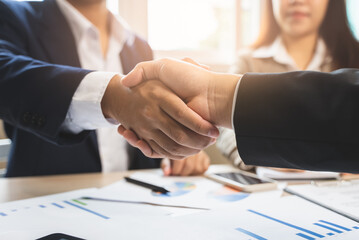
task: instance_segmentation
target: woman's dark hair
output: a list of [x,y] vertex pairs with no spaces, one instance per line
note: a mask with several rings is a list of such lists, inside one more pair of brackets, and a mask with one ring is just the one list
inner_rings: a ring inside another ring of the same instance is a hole
[[[355,38],[349,26],[345,0],[329,0],[327,11],[319,30],[319,34],[323,39],[334,62],[333,70],[341,68],[359,68],[359,43]],[[272,2],[271,0],[265,0],[263,16],[261,22],[261,28],[259,36],[256,42],[251,46],[255,49],[264,46],[270,45],[280,33],[280,28],[274,17]]]

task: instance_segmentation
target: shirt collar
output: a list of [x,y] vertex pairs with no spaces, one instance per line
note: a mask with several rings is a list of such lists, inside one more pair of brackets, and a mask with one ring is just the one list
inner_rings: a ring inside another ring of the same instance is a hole
[[[99,35],[97,28],[73,6],[65,0],[57,0],[57,3],[61,11],[67,20],[74,35],[75,40],[78,45],[84,36],[85,36],[87,32],[91,32],[95,34]],[[126,22],[119,16],[115,16],[109,11],[109,18],[111,29],[110,35],[116,39],[122,46],[131,35],[130,33],[130,29]]]
[[[258,59],[265,58],[271,58],[278,63],[283,64],[289,66],[293,70],[299,70],[292,58],[288,53],[285,47],[281,37],[277,37],[271,45],[258,48],[258,49],[253,52],[253,57]],[[323,40],[320,38],[317,43],[313,57],[306,70],[315,71],[320,71],[320,67],[324,64],[331,61],[330,55],[329,57],[327,53],[327,48]]]

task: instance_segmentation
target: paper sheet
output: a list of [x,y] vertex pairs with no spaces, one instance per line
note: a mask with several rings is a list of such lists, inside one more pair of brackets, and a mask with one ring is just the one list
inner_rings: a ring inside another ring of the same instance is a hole
[[14,240],[22,239],[27,240],[39,238],[54,233],[62,233],[86,239],[134,239],[179,240],[206,239],[210,240],[225,239],[263,240],[280,239],[338,239],[345,240],[359,239],[359,224],[353,221],[297,197],[267,198],[263,195],[255,201],[242,201],[209,211],[203,211],[199,213],[177,217],[171,217],[167,208],[140,205],[93,201],[85,201],[79,198],[82,196],[95,194],[102,191],[95,189],[85,189],[77,191],[0,204],[0,239]]
[[241,206],[231,207],[226,209],[216,210],[175,218],[172,221],[174,225],[181,225],[185,223],[196,226],[200,229],[204,225],[213,236],[209,239],[252,239],[256,240],[299,239],[297,240],[331,239],[350,240],[359,239],[359,223],[353,221],[295,196],[289,196],[273,201],[267,201],[263,199],[261,204],[256,203],[254,204],[249,203]]
[[270,178],[276,180],[302,180],[323,179],[337,179],[340,177],[340,173],[330,172],[307,171],[299,172],[288,172],[278,171],[270,168],[258,167],[256,169],[256,174],[261,178]]
[[262,201],[262,199],[278,199],[283,192],[279,190],[254,193],[251,194],[238,191],[227,187],[221,184],[203,177],[164,177],[160,172],[156,173],[136,173],[130,176],[133,178],[167,188],[171,191],[169,194],[154,193],[149,189],[130,183],[123,180],[103,188],[91,195],[93,197],[134,201],[144,201],[158,204],[184,206],[198,208],[203,208],[212,209],[216,208],[227,207],[230,205],[242,204],[244,202],[249,202]]
[[353,181],[333,182],[329,182],[324,185],[314,185],[310,184],[302,185],[289,186],[287,189],[294,193],[296,193],[306,198],[342,213],[343,213],[356,220],[359,221],[359,180],[351,180]]

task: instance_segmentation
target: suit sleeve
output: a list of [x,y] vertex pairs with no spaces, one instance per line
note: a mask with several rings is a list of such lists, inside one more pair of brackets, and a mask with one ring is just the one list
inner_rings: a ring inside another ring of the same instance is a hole
[[25,24],[15,17],[11,11],[4,4],[0,2],[0,118],[17,128],[33,133],[49,141],[59,144],[75,143],[82,140],[88,134],[85,132],[77,135],[65,134],[60,131],[63,122],[65,118],[74,93],[81,81],[90,71],[66,66],[51,64],[33,59],[28,54],[26,29]]
[[343,69],[330,73],[308,72],[296,72],[276,74],[247,74],[242,78],[239,88],[234,116],[234,124],[238,149],[243,161],[247,164],[253,165],[331,171],[359,173],[359,69]]

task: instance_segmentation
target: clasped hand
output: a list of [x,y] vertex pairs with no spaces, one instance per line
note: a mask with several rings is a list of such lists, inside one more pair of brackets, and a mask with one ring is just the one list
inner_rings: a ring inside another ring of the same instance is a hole
[[115,76],[110,82],[107,88],[102,101],[102,107],[105,117],[115,119],[121,123],[121,128],[129,130],[125,137],[130,135],[134,136],[148,146],[149,151],[143,153],[152,158],[167,157],[171,159],[182,159],[188,156],[196,154],[209,145],[214,143],[216,138],[219,134],[218,129],[212,124],[204,119],[198,114],[186,105],[184,101],[172,92],[169,88],[159,81],[150,80],[132,88],[128,88],[123,85],[119,76]]
[[[144,62],[137,65],[134,70],[122,79],[122,84],[134,91],[144,88],[150,91],[149,101],[154,99],[159,108],[148,109],[141,114],[145,116],[145,121],[152,122],[150,125],[155,126],[154,131],[143,130],[143,126],[150,127],[147,123],[142,122],[141,120],[132,118],[130,126],[120,120],[122,124],[118,129],[119,133],[125,137],[130,144],[139,148],[147,157],[168,157],[172,159],[179,159],[197,153],[196,151],[205,147],[214,142],[214,138],[209,138],[204,136],[218,137],[218,130],[211,124],[227,127],[231,127],[233,95],[234,95],[235,87],[241,76],[230,74],[221,74],[212,72],[197,65],[182,61],[171,59],[163,59],[155,61]],[[174,92],[177,96],[173,95]]]

